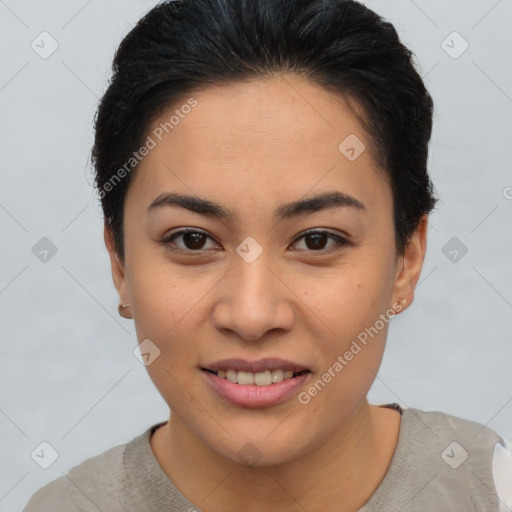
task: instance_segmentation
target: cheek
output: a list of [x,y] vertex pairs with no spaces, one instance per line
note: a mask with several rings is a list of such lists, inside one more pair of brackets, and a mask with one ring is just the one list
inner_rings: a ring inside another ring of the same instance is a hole
[[325,340],[345,340],[356,335],[366,327],[373,324],[387,309],[392,291],[392,283],[391,274],[382,261],[376,260],[365,263],[362,259],[356,263],[341,267],[326,277],[321,282],[312,280],[302,284],[303,288],[301,297],[310,310],[316,314],[325,333]]
[[129,287],[128,291],[138,340],[149,339],[157,345],[168,364],[174,366],[195,359],[186,357],[192,353],[196,345],[193,333],[194,319],[201,309],[200,298],[205,296],[209,285],[201,280],[190,280],[174,271],[169,262],[155,264],[139,265],[133,264],[127,276]]
[[378,315],[376,319],[369,320],[361,330],[348,322],[340,326],[340,330],[337,336],[323,341],[321,370],[315,375],[310,384],[299,397],[299,402],[310,408],[311,415],[325,415],[325,410],[331,410],[329,423],[334,426],[344,419],[348,411],[354,411],[358,404],[368,393],[378,372],[383,356],[389,321],[381,320]]
[[316,286],[306,294],[308,307],[317,315],[323,334],[317,337],[319,352],[322,356],[323,371],[317,387],[321,388],[324,382],[330,391],[325,394],[325,398],[332,393],[337,395],[336,400],[344,400],[344,394],[349,399],[348,389],[364,391],[370,387],[381,364],[388,328],[394,314],[389,308],[389,301],[392,291],[392,282],[389,271],[384,262],[378,260],[371,265],[358,264],[349,269],[343,269],[324,287]]
[[158,347],[158,356],[146,369],[154,385],[171,408],[192,415],[199,412],[193,398],[199,393],[194,387],[198,385],[191,377],[197,370],[198,337],[196,329],[200,316],[205,314],[198,299],[205,294],[200,280],[190,281],[171,271],[171,265],[165,265],[149,265],[139,268],[134,265],[129,279],[130,285],[129,291],[133,311],[135,328],[139,342],[148,339]]

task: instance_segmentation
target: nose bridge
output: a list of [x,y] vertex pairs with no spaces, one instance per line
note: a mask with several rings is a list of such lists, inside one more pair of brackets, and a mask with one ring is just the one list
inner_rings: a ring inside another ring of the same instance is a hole
[[259,236],[259,243],[253,236],[247,236],[236,248],[236,256],[234,256],[234,279],[236,282],[238,300],[242,300],[246,296],[249,301],[263,299],[266,304],[273,300],[271,296],[272,286],[270,282],[273,276],[268,267],[272,264],[272,258],[271,251],[268,246],[268,239],[264,240]]
[[242,251],[249,247],[248,255],[255,252],[256,248],[251,246],[251,241],[240,246],[236,251],[243,254],[235,264],[236,268],[233,277],[233,294],[232,299],[237,312],[247,320],[251,319],[254,321],[262,320],[270,316],[271,312],[275,310],[276,302],[278,300],[276,286],[272,282],[275,278],[268,268],[271,263],[269,256],[269,251],[262,251],[254,260],[245,258]]
[[249,262],[241,258],[236,265],[235,275],[237,290],[237,301],[261,302],[260,306],[265,305],[271,305],[276,299],[274,287],[270,281],[275,278],[268,268],[271,263],[268,256],[259,255],[254,261]]
[[259,339],[266,331],[277,328],[289,329],[293,320],[293,311],[291,305],[286,296],[286,288],[279,281],[270,268],[276,267],[272,263],[269,251],[264,250],[253,240],[246,240],[238,246],[233,269],[228,275],[222,291],[220,305],[214,313],[213,319],[216,327],[234,331],[241,337],[247,339]]

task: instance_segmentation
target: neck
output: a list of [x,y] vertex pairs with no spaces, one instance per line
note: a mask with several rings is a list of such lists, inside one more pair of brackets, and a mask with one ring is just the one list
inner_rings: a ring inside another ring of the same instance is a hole
[[157,430],[151,439],[153,451],[163,470],[186,498],[205,512],[219,511],[232,512],[242,509],[248,512],[279,509],[283,512],[301,511],[318,512],[332,509],[332,503],[342,504],[335,509],[340,512],[355,512],[366,503],[382,480],[389,466],[397,442],[400,419],[399,413],[390,409],[370,406],[365,398],[344,426],[314,451],[294,460],[278,466],[257,467],[246,467],[220,455],[196,437],[176,415],[171,415],[169,422]]

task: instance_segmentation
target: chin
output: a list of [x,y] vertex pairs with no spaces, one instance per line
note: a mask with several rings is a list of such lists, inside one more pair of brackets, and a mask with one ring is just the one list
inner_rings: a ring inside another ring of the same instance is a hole
[[258,422],[252,422],[252,430],[259,433],[251,436],[241,430],[230,430],[231,436],[225,433],[221,438],[208,435],[204,439],[211,449],[221,456],[243,466],[258,468],[282,465],[288,463],[314,449],[314,439],[302,439],[300,430],[290,429],[289,425],[284,425],[280,432],[274,420],[272,428],[266,424],[264,428]]

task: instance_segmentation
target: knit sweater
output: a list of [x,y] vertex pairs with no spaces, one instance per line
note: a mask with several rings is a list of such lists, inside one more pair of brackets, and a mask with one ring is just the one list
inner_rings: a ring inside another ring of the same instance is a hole
[[[379,486],[359,512],[433,512],[505,512],[512,506],[512,452],[504,440],[492,430],[480,424],[437,411],[427,412],[411,408],[403,409],[397,404],[386,404],[402,413],[398,442],[389,467]],[[200,512],[200,503],[192,503],[184,497],[161,468],[151,448],[150,437],[165,421],[152,426],[126,444],[116,446],[73,467],[66,475],[51,482],[37,491],[26,504],[25,512]]]

